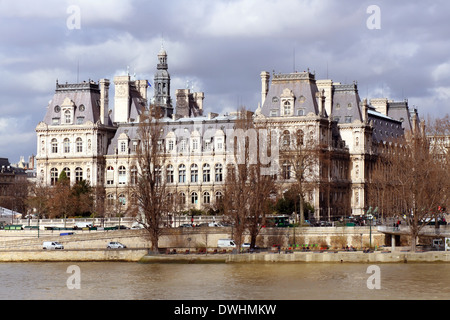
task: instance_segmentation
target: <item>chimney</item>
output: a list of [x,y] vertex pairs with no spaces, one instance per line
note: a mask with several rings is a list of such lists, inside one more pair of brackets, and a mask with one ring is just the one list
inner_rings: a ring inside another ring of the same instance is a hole
[[115,88],[114,107],[114,122],[119,123],[126,123],[129,118],[129,113],[130,91],[130,76],[129,75],[125,76],[116,76],[114,79]]
[[375,107],[375,110],[386,116],[388,116],[388,100],[385,98],[378,98],[374,99],[371,99],[370,101],[371,105]]
[[363,99],[362,103],[362,117],[363,123],[367,124],[368,122],[368,104],[367,99]]
[[263,71],[260,76],[261,76],[262,85],[261,100],[261,106],[263,106],[268,92],[269,86],[269,82],[270,76],[269,72]]
[[110,83],[108,79],[101,79],[100,82],[100,120],[103,125],[107,125],[108,123],[108,119],[109,99],[109,87]]
[[147,100],[147,92],[148,84],[147,80],[139,80],[135,81],[137,89],[138,89],[140,95],[143,99]]

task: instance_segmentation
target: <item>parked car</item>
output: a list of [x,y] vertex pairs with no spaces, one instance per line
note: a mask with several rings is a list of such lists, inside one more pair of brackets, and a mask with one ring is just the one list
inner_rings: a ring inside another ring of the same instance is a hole
[[186,228],[186,227],[190,228],[193,226],[190,224],[183,224],[178,227],[182,228]]
[[107,249],[121,249],[126,248],[126,245],[123,244],[119,242],[109,242],[107,245]]
[[51,250],[55,249],[64,249],[64,247],[61,243],[54,241],[47,241],[43,243],[43,249],[47,249]]

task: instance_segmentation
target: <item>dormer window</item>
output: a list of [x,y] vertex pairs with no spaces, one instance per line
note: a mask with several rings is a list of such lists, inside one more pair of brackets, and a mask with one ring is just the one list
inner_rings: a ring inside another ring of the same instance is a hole
[[71,124],[72,122],[72,117],[71,112],[70,110],[66,110],[64,113],[64,123],[67,124]]
[[285,116],[287,116],[291,115],[292,106],[291,105],[290,101],[285,101],[283,105],[283,111]]
[[285,88],[281,96],[281,103],[280,107],[282,115],[285,116],[292,116],[294,111],[294,101],[295,97],[291,89]]

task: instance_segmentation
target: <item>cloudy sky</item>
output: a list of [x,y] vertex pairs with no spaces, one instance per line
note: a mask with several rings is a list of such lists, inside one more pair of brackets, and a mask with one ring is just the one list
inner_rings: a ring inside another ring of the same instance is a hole
[[207,112],[225,112],[235,110],[242,105],[253,111],[257,108],[261,91],[260,71],[288,72],[309,70],[315,73],[317,79],[329,79],[343,83],[357,81],[361,98],[385,97],[395,100],[408,99],[410,107],[416,106],[423,118],[440,116],[449,112],[450,92],[450,18],[450,2],[443,0],[439,1],[275,0],[170,0],[166,1],[130,0],[0,0],[0,157],[7,157],[13,163],[36,152],[35,126],[44,118],[47,104],[54,94],[56,81],[73,83],[91,79],[95,81],[125,74],[128,66],[131,75],[152,81],[156,69],[157,55],[162,43],[168,54],[169,70],[172,80],[172,97],[178,88],[185,88],[187,83],[195,90],[205,92],[204,106]]

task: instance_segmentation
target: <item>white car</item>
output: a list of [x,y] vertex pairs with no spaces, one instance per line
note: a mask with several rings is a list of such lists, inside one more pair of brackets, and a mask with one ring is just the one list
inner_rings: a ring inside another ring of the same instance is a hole
[[64,247],[61,243],[54,241],[47,241],[43,243],[43,248],[44,250],[49,249],[49,250],[58,249],[64,249]]
[[122,244],[119,242],[109,242],[107,245],[107,249],[121,249],[126,248],[126,245]]

